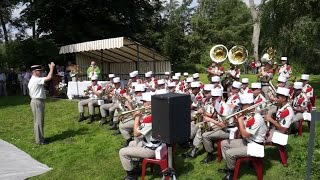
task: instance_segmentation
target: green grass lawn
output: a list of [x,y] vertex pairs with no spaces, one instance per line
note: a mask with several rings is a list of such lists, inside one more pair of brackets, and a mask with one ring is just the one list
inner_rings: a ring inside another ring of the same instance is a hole
[[[19,148],[31,155],[35,159],[53,168],[50,172],[30,179],[122,179],[125,175],[119,160],[118,152],[121,145],[124,141],[121,135],[113,136],[111,130],[106,130],[107,126],[99,126],[97,121],[90,125],[85,122],[77,123],[78,113],[76,101],[47,99],[46,103],[45,130],[45,138],[50,144],[43,146],[34,145],[33,132],[33,119],[30,106],[30,101],[28,97],[14,96],[16,97],[0,97],[0,138],[15,145]],[[290,135],[287,149],[289,156],[288,161],[289,167],[286,168],[281,165],[277,149],[270,147],[266,148],[266,156],[263,162],[263,169],[264,179],[305,179],[308,140],[309,134],[305,124],[304,129],[303,137],[296,137]],[[202,150],[198,157],[192,160],[182,158],[181,154],[185,149],[178,148],[175,158],[176,162],[176,170],[179,179],[183,179],[187,180],[192,179],[220,179],[224,176],[216,171],[216,170],[225,166],[225,162],[203,165],[199,163],[206,155]],[[320,142],[319,144],[320,123],[316,123],[316,139],[313,162],[313,174],[312,179],[320,179]],[[256,179],[255,171],[248,165],[243,165],[240,171],[240,179]],[[147,171],[147,179],[161,179],[160,171],[156,168],[152,175],[149,169]],[[312,76],[312,84],[317,87],[320,80],[319,76]],[[250,76],[251,83],[255,77]],[[315,91],[319,98],[318,88]],[[320,103],[317,102],[318,110],[320,107]]]

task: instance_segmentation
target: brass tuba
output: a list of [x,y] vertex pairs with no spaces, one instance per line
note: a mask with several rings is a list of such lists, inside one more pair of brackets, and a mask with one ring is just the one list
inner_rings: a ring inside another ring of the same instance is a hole
[[228,55],[228,56],[230,63],[235,64],[233,65],[238,65],[242,64],[247,60],[248,56],[248,52],[243,46],[237,45],[238,46],[234,46],[229,50]]
[[261,62],[263,63],[265,62],[269,62],[273,60],[274,60],[275,55],[276,51],[276,50],[271,47],[269,47],[266,51],[261,58]]
[[211,60],[217,63],[223,62],[228,56],[228,50],[225,46],[220,44],[221,45],[216,45],[211,48],[210,52],[210,56]]

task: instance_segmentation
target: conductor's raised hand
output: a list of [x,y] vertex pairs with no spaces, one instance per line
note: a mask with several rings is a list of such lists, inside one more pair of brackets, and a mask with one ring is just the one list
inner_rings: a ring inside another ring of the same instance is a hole
[[54,62],[50,62],[52,63],[48,64],[49,68],[54,68],[55,66]]

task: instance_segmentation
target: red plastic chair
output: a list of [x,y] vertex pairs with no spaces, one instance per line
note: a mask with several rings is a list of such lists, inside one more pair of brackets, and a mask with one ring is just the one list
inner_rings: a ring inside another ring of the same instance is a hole
[[[303,131],[303,124],[304,120],[302,119],[300,120],[299,121],[298,134],[300,136],[302,136],[302,131],[303,133],[302,129]],[[308,128],[310,131],[310,121],[306,121],[308,124]]]
[[251,161],[253,164],[255,168],[257,174],[257,178],[258,180],[262,180],[263,178],[263,169],[262,158],[254,157],[238,157],[236,160],[235,168],[234,171],[233,180],[237,180],[238,179],[238,175],[240,168],[240,166],[242,161]]
[[[314,94],[313,97],[310,98],[310,103],[308,103],[307,109],[309,110],[307,111],[311,113],[312,111],[316,106],[316,97]],[[303,122],[305,121],[302,119],[303,120],[299,120],[298,135],[301,136],[302,136]],[[310,131],[310,121],[306,121],[308,124],[308,128]]]
[[[168,159],[167,154],[164,158],[159,160],[160,159],[150,158],[144,158],[142,162],[142,170],[141,179],[144,180],[144,179],[146,172],[146,168],[147,164],[151,164],[150,165],[151,172],[153,172],[153,168],[154,164],[156,164],[160,166],[161,172],[164,172],[168,167]],[[173,166],[175,169],[174,157],[175,149],[175,145],[172,146],[172,152]],[[170,178],[169,177],[165,177],[166,180]]]
[[[160,160],[152,158],[144,158],[142,162],[142,170],[141,179],[144,180],[144,179],[146,172],[146,167],[149,162],[151,167],[151,172],[153,172],[153,165],[156,164],[160,166],[162,172],[168,168],[168,159],[166,155],[164,158]],[[168,178],[170,177],[166,177],[166,179]]]
[[222,156],[221,143],[223,139],[220,139],[215,141],[217,145],[217,161],[220,163],[222,159]]
[[265,146],[276,146],[278,149],[280,157],[280,160],[282,164],[284,167],[288,167],[287,160],[287,153],[285,147],[285,146],[280,145],[272,143],[273,142],[268,142],[270,143],[266,143]]

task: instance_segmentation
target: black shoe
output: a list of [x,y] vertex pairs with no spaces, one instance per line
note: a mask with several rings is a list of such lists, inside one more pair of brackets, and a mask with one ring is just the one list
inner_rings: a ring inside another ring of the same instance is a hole
[[127,147],[132,140],[132,138],[131,138],[127,140],[126,141],[126,142],[122,144],[122,148]]
[[222,180],[232,180],[233,178],[233,171],[229,170],[226,174]]
[[94,120],[94,115],[90,115],[89,119],[88,124],[91,124]]
[[37,145],[47,145],[49,143],[47,142],[42,142]]
[[117,127],[117,123],[113,123],[113,125],[108,129],[113,130],[117,130],[118,128]]
[[189,156],[192,158],[195,158],[198,150],[198,148],[194,147],[196,148],[193,148]]
[[119,129],[115,131],[112,135],[116,136],[117,135],[121,134],[120,130]]
[[114,122],[112,120],[109,122],[109,126],[113,126]]
[[205,156],[205,160],[204,158],[200,163],[205,164],[207,164],[211,162],[212,160],[213,162],[213,154],[212,153],[208,153],[206,157]]
[[196,154],[198,150],[199,149],[194,147],[193,149],[188,152],[184,153],[183,156],[187,158],[195,158],[196,156]]
[[221,173],[225,174],[229,172],[230,171],[226,168],[222,168],[218,169],[218,172]]
[[138,178],[134,171],[127,171],[127,176],[123,179],[126,180],[138,180]]
[[80,122],[84,120],[85,120],[84,113],[80,113],[78,122]]
[[191,141],[186,141],[186,142],[179,144],[182,148],[194,148],[194,147]]
[[102,120],[98,123],[101,125],[103,125],[107,123],[106,117],[102,117]]

